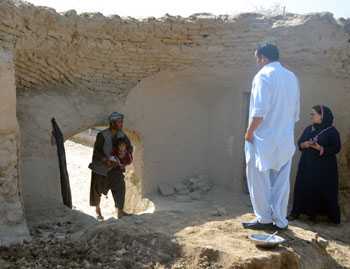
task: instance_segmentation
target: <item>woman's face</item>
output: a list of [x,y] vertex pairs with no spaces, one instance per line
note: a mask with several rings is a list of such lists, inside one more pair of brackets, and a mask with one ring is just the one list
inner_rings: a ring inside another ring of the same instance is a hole
[[321,124],[322,122],[322,117],[318,112],[313,109],[311,113],[310,112],[311,118],[311,120],[313,124]]

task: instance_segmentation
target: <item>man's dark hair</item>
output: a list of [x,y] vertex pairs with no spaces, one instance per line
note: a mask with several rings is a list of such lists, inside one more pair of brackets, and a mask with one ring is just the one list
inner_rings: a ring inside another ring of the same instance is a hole
[[277,46],[267,43],[266,44],[260,45],[257,47],[256,52],[258,57],[264,56],[266,58],[271,62],[278,61],[279,59],[279,51],[277,47]]

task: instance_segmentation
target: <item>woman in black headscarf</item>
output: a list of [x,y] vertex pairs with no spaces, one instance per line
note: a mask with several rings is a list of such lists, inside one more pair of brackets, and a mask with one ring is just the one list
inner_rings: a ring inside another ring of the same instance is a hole
[[294,191],[294,203],[292,211],[288,220],[293,220],[298,218],[301,213],[309,216],[313,220],[319,215],[326,215],[333,223],[340,224],[340,211],[338,203],[338,172],[336,154],[340,152],[341,146],[340,137],[338,131],[333,125],[333,115],[331,111],[328,107],[322,105],[318,105],[313,107],[311,115],[312,125],[306,128],[303,133],[298,142],[299,148],[302,153],[298,168]]

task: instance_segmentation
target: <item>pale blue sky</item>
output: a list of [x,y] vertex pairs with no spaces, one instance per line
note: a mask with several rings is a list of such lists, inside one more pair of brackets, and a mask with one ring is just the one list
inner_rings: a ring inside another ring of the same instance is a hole
[[122,16],[144,17],[153,16],[158,17],[162,16],[166,13],[173,15],[179,15],[186,16],[200,12],[209,12],[215,14],[235,14],[241,12],[246,12],[253,11],[258,7],[270,7],[277,3],[286,6],[287,12],[300,13],[304,13],[328,11],[333,13],[337,17],[345,17],[350,18],[350,0],[317,0],[313,1],[307,0],[214,0],[170,0],[126,0],[121,1],[115,0],[29,0],[32,4],[47,6],[55,8],[59,12],[71,9],[76,9],[79,13],[84,12],[101,12],[106,15],[115,14]]

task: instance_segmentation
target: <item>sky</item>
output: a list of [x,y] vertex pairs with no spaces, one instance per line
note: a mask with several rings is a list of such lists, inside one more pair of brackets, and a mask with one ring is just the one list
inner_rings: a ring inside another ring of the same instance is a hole
[[350,0],[271,0],[181,0],[126,0],[121,1],[115,0],[27,0],[27,2],[42,6],[46,6],[54,8],[59,12],[65,11],[71,9],[75,9],[78,13],[87,12],[100,12],[106,15],[116,14],[120,16],[145,17],[153,16],[160,17],[167,13],[174,15],[188,16],[195,13],[208,12],[216,15],[223,14],[231,15],[243,12],[248,12],[256,10],[261,7],[265,8],[269,8],[277,4],[285,6],[287,12],[298,13],[303,14],[307,13],[328,11],[334,14],[336,18],[343,17],[350,18]]

